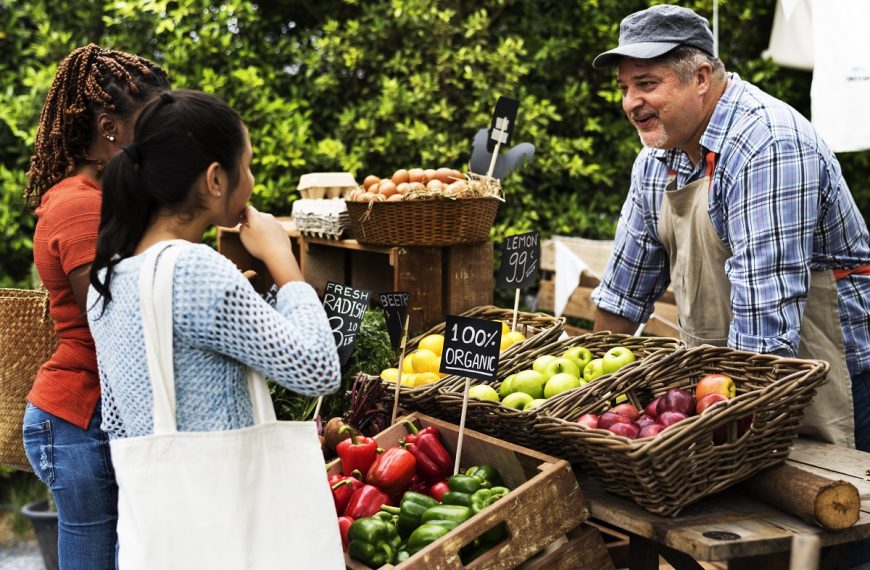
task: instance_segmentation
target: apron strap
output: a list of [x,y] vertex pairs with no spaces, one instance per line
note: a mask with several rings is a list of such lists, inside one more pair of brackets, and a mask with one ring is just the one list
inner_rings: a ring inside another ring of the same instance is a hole
[[870,275],[870,264],[866,264],[850,269],[834,269],[833,272],[836,280],[841,280],[849,276],[854,274],[861,275]]

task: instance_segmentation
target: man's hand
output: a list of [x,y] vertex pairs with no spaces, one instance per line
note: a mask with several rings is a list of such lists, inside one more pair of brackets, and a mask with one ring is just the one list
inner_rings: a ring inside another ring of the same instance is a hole
[[604,331],[610,331],[614,333],[627,334],[633,335],[640,325],[626,318],[596,307],[594,315],[594,323],[593,332]]

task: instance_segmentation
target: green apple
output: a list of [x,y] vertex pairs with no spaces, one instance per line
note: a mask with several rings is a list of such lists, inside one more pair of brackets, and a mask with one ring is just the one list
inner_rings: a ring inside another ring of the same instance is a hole
[[591,351],[587,348],[583,346],[575,346],[565,351],[561,356],[574,360],[582,372],[585,367],[593,358]]
[[528,394],[533,399],[543,397],[543,392],[544,386],[548,378],[545,374],[535,370],[524,370],[516,374],[512,382],[512,386],[514,393],[521,392]]
[[618,346],[610,349],[602,356],[604,373],[613,373],[630,363],[635,361],[635,356],[631,350],[622,346]]
[[564,357],[556,357],[546,366],[544,374],[549,378],[562,373],[567,373],[579,378],[582,374],[581,370],[572,359]]
[[506,396],[514,391],[512,382],[516,375],[517,374],[511,374],[503,380],[500,386],[499,391],[499,396],[502,400]]
[[546,399],[534,399],[527,403],[523,408],[523,410],[529,410],[537,407],[546,402]]
[[556,358],[555,356],[551,355],[542,355],[535,359],[532,365],[533,370],[540,372],[545,375],[545,368],[550,362]]
[[544,386],[544,397],[549,398],[560,393],[571,389],[580,387],[583,383],[578,376],[566,372],[562,372],[551,377]]
[[498,392],[492,387],[486,384],[481,384],[470,387],[468,391],[468,397],[498,402],[499,398]]
[[506,396],[501,402],[504,406],[518,410],[522,410],[525,406],[527,404],[533,400],[532,396],[523,392],[515,392]]
[[597,358],[589,362],[583,370],[583,379],[590,382],[604,374],[603,365],[603,358]]

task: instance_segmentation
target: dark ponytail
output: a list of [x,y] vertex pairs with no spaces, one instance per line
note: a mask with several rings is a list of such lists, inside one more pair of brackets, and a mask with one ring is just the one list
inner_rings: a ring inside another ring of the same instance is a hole
[[[103,196],[97,248],[90,275],[90,282],[103,299],[103,311],[111,299],[110,285],[114,266],[132,255],[157,212],[164,208],[176,213],[192,215],[202,206],[197,199],[195,183],[211,163],[217,162],[230,173],[230,188],[235,187],[241,173],[240,164],[245,141],[244,127],[239,114],[217,97],[198,91],[182,89],[160,95],[145,106],[136,123],[132,142],[110,160],[103,175]],[[106,272],[101,281],[100,273],[104,268]]]

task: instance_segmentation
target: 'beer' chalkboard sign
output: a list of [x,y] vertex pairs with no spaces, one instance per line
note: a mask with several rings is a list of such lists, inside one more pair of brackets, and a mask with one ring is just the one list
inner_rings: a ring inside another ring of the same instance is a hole
[[533,286],[537,278],[541,254],[540,240],[538,231],[533,231],[527,233],[506,237],[501,246],[501,264],[497,279],[497,288],[525,288]]
[[334,283],[328,282],[325,289],[323,304],[332,328],[341,364],[345,364],[352,353],[355,340],[360,328],[363,317],[369,305],[370,291]]
[[459,316],[447,315],[444,336],[444,344],[439,372],[484,380],[496,380],[499,358],[502,325],[498,322]]
[[409,293],[405,292],[386,292],[379,295],[379,299],[384,313],[387,329],[390,337],[392,348],[396,351],[399,347],[402,336],[402,331],[409,304]]

